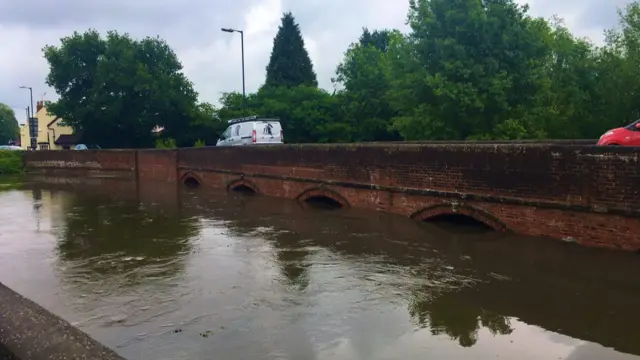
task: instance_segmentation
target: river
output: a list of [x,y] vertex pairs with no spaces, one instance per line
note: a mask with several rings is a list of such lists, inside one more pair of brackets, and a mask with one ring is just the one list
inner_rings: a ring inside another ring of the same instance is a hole
[[464,225],[422,224],[405,218],[368,211],[314,209],[283,199],[182,189],[166,184],[139,184],[118,180],[83,181],[47,178],[12,186],[0,186],[0,281],[67,320],[128,359],[369,359],[510,359],[623,360],[640,359],[640,313],[640,258],[635,254],[588,248],[552,240],[494,233]]

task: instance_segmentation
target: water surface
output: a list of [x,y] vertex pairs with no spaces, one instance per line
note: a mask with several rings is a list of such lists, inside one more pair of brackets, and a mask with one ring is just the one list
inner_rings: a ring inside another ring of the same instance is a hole
[[284,199],[221,194],[157,184],[139,184],[115,180],[92,181],[48,179],[49,184],[29,183],[20,188],[0,188],[0,281],[54,312],[129,359],[477,359],[640,359],[640,316],[636,311],[640,298],[640,263],[637,255],[585,248],[545,239],[503,235],[467,228],[422,224],[396,216],[356,210],[315,210]]

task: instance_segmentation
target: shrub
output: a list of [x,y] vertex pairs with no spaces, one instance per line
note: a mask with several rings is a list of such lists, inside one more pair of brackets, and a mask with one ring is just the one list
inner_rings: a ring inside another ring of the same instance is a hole
[[17,174],[22,172],[24,167],[22,151],[14,151],[0,150],[0,175],[13,174]]
[[159,149],[173,149],[177,148],[175,139],[169,138],[167,139],[157,139],[156,142],[156,148]]
[[197,140],[194,145],[194,147],[205,147],[206,145],[204,141],[202,140]]

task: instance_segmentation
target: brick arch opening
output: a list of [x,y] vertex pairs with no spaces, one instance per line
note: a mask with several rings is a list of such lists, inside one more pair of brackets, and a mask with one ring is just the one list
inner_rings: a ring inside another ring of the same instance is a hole
[[189,188],[197,188],[201,186],[202,182],[202,180],[195,174],[191,172],[187,172],[182,176],[180,182],[181,180],[182,184]]
[[243,179],[238,179],[231,182],[227,184],[227,192],[233,192],[240,193],[249,195],[252,194],[260,194],[258,187],[250,181]]
[[296,197],[296,199],[303,208],[317,208],[329,210],[343,209],[351,207],[350,206],[349,202],[341,195],[337,192],[333,190],[325,188],[312,188],[306,190]]
[[501,221],[489,213],[479,208],[468,205],[441,204],[425,208],[412,214],[410,218],[426,222],[430,222],[454,224],[470,226],[475,226],[479,228],[484,227],[491,230],[504,232],[508,230],[507,226]]

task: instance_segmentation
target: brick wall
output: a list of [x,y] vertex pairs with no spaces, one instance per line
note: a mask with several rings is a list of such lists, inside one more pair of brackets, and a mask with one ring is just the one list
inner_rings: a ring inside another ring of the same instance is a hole
[[640,170],[637,149],[549,144],[374,144],[214,148],[184,149],[179,152],[178,163],[180,177],[192,176],[207,186],[222,190],[240,184],[247,184],[262,194],[291,198],[304,198],[310,195],[326,195],[351,206],[400,214],[422,219],[445,213],[462,213],[480,220],[496,228],[532,235],[544,235],[589,245],[636,250],[640,250],[640,197],[637,189],[640,182]]
[[633,211],[640,210],[638,191],[640,176],[638,152],[633,149],[616,149],[576,146],[534,145],[490,145],[445,144],[441,145],[343,145],[185,149],[180,151],[179,164],[180,169],[206,170],[224,170],[248,174],[257,174],[353,183],[401,188],[463,193],[498,198],[553,202],[561,204]]
[[137,162],[138,166],[138,176],[141,181],[164,181],[174,183],[176,182],[177,170],[177,150],[139,150]]
[[136,150],[113,150],[97,151],[92,150],[88,151],[28,151],[24,155],[26,171],[59,175],[80,176],[95,177],[109,177],[132,178],[135,176],[136,166]]
[[172,183],[192,176],[205,186],[223,191],[238,185],[244,185],[266,195],[302,199],[312,196],[329,196],[345,205],[399,214],[422,219],[445,213],[462,213],[482,221],[500,230],[510,230],[525,234],[549,236],[579,242],[583,244],[640,251],[640,197],[637,190],[640,179],[639,152],[632,148],[609,148],[579,145],[538,143],[526,144],[426,143],[422,144],[376,144],[300,145],[217,148],[213,147],[170,150],[112,151],[86,152],[28,152],[25,161],[28,169],[59,168],[121,169],[128,171],[135,169],[139,181],[164,181]]
[[67,191],[95,196],[106,197],[111,200],[120,201],[136,200],[139,199],[138,191],[136,182],[130,179],[126,179],[110,177],[101,177],[91,178],[74,176],[70,177],[52,176],[40,174],[34,174],[29,176],[29,180],[39,184],[46,184],[47,189]]

